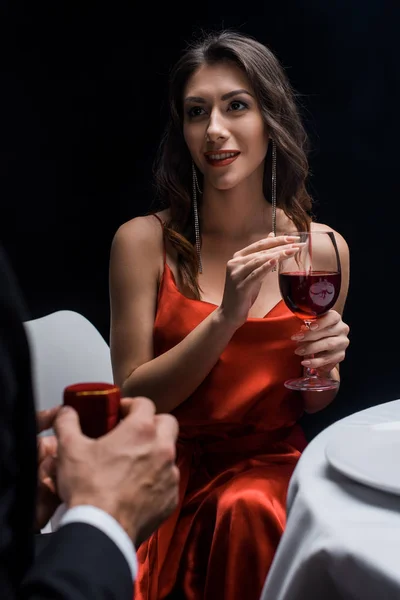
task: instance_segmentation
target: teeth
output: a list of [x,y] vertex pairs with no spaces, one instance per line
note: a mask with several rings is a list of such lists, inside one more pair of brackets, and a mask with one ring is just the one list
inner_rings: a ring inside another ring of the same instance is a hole
[[235,156],[238,153],[232,152],[228,153],[223,153],[208,155],[208,158],[212,160],[221,160]]

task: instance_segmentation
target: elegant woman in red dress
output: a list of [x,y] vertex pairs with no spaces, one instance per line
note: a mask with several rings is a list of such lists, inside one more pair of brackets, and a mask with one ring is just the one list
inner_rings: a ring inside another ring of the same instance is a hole
[[301,323],[286,307],[280,297],[276,265],[283,257],[297,253],[295,231],[331,228],[311,221],[311,201],[305,187],[307,175],[306,139],[289,82],[276,57],[263,44],[232,31],[211,34],[189,46],[170,75],[170,118],[156,165],[156,180],[161,211],[135,218],[120,226],[113,240],[110,259],[111,349],[115,380],[126,396],[146,395],[154,401],[157,412],[172,412],[180,423],[177,458],[181,476],[179,507],[138,550],[139,571],[135,594],[136,600],[183,598],[189,600],[258,600],[285,523],[285,503],[289,479],[306,443],[298,422],[304,410],[315,413],[334,399],[331,392],[301,394],[284,388],[286,378],[300,375],[305,361],[339,379],[338,364],[343,360],[348,343],[348,327],[341,318],[348,290],[349,254],[345,240],[335,232],[342,265],[342,291],[335,307],[319,320],[318,330],[301,331]]

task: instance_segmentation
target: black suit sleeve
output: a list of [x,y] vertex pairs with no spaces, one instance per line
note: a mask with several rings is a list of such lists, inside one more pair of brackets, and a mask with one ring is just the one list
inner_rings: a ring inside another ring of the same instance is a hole
[[31,359],[23,321],[28,318],[17,282],[0,247],[0,596],[1,600],[132,600],[133,594],[132,576],[127,561],[119,549],[107,535],[93,526],[80,523],[65,525],[52,535],[48,544],[35,558],[33,526],[37,473],[35,408],[32,387]]
[[23,305],[15,277],[8,267],[6,260],[0,249],[0,598],[7,600],[15,597],[20,582],[33,560],[33,549],[32,526],[34,514],[36,482],[36,430],[29,350],[23,326],[27,313]]
[[107,600],[111,599],[132,600],[133,594],[133,587],[132,576],[127,562],[118,548],[104,533],[93,526],[81,523],[72,523],[62,527],[49,536],[49,540],[39,554],[33,566],[28,573],[22,585],[19,599],[24,600]]

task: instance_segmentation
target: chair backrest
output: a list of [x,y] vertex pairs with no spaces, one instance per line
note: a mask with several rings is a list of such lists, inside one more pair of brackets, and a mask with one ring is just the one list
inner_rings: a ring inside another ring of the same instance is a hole
[[[109,346],[102,336],[92,323],[82,315],[74,311],[66,310],[60,310],[24,323],[31,351],[32,363],[32,376],[37,410],[46,409],[62,403],[64,388],[70,384],[88,381],[113,383],[113,379]],[[51,520],[41,531],[47,533],[56,530],[60,520],[66,508],[63,503],[58,508]],[[52,434],[51,430],[42,435]]]
[[109,346],[97,329],[86,317],[74,311],[68,310],[60,310],[36,319],[24,322],[32,355],[32,374],[37,410],[49,408],[62,403],[63,390],[67,385],[80,382],[97,381],[113,383],[113,379]]

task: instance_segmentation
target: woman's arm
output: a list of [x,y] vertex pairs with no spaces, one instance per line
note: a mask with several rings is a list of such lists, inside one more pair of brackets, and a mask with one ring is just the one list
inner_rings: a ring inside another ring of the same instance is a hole
[[154,217],[138,217],[121,226],[117,231],[112,242],[110,258],[110,295],[111,317],[110,346],[115,383],[121,387],[124,396],[147,396],[153,400],[159,412],[170,412],[192,394],[215,365],[237,327],[226,320],[220,309],[216,309],[193,330],[187,337],[166,353],[154,358],[153,341],[153,328],[157,305],[158,283],[163,267],[163,241],[162,230]]

